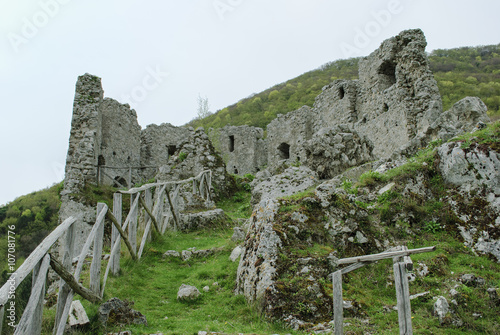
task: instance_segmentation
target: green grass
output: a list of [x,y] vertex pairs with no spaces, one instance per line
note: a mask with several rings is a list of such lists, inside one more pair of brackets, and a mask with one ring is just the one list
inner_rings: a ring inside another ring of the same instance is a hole
[[[123,328],[115,327],[100,328],[95,326],[88,334],[127,330],[131,330],[133,334],[148,334],[159,332],[166,334],[197,334],[200,330],[230,333],[256,333],[260,334],[293,333],[280,325],[263,319],[253,306],[249,305],[243,296],[234,294],[238,262],[231,262],[228,258],[234,245],[230,240],[233,229],[213,231],[200,231],[192,233],[169,233],[152,242],[140,262],[134,262],[127,258],[121,260],[121,276],[108,278],[104,300],[116,297],[134,302],[133,308],[145,315],[148,322],[147,326],[130,325]],[[184,261],[177,259],[162,258],[162,254],[168,250],[182,251],[192,247],[203,249],[218,247],[223,249],[209,257]],[[178,289],[182,284],[195,285],[201,292],[200,298],[193,302],[179,302],[176,298]],[[49,334],[55,310],[47,310],[45,314],[45,323],[44,330]],[[83,302],[89,316],[96,324],[97,306]],[[204,286],[209,286],[209,293],[202,290]]]
[[250,205],[251,193],[247,191],[243,190],[234,194],[233,196],[223,199],[217,203],[217,207],[223,209],[226,214],[233,220],[238,219],[246,219],[250,217],[252,213],[252,206]]

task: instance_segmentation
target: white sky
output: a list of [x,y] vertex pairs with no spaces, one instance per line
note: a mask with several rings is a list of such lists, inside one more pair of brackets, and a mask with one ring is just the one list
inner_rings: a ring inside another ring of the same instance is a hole
[[0,163],[0,204],[4,204],[21,195],[44,188],[62,180],[70,129],[74,88],[78,76],[88,72],[101,77],[106,96],[129,103],[136,109],[141,126],[166,122],[181,126],[196,117],[197,95],[208,97],[212,112],[221,109],[239,100],[334,60],[367,55],[377,48],[383,40],[410,28],[421,28],[427,36],[428,50],[500,43],[500,2],[495,0],[464,1],[460,0],[373,0],[347,1],[325,0],[100,0],[0,0]]

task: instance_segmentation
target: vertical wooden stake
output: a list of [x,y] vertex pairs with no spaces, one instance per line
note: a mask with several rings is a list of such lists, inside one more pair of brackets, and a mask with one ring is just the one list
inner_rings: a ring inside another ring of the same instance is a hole
[[[128,238],[134,252],[136,253],[137,251],[137,229],[138,211],[139,205],[137,205],[131,216],[130,222],[128,228]],[[136,193],[136,194],[131,195],[131,207],[136,197],[140,197],[140,193]]]
[[[115,193],[114,195],[113,210],[113,214],[117,220],[120,226],[122,223],[122,193]],[[120,271],[120,246],[114,255],[110,255],[110,259],[112,262],[111,267],[111,271],[114,276],[118,275]],[[111,245],[112,247],[119,236],[119,233],[116,227],[112,224],[112,230]]]
[[[147,188],[144,193],[145,203],[147,207],[148,208],[152,210],[153,210],[153,202],[152,193],[150,188]],[[144,230],[146,227],[146,225],[149,220],[147,217],[147,215],[145,215],[144,220]],[[150,242],[151,242],[151,231],[150,229],[148,234],[147,241]]]
[[396,293],[397,297],[398,319],[399,323],[400,335],[412,335],[411,310],[409,294],[409,288],[407,275],[406,268],[406,263],[402,262],[398,262],[393,264],[395,283]]
[[[90,275],[90,288],[95,294],[100,295],[100,281],[102,253],[103,246],[104,228],[104,218],[102,222],[97,222],[94,224],[100,224],[96,231],[93,244],[93,256],[91,264]],[[105,203],[97,203],[97,217],[105,207]]]
[[333,298],[334,304],[334,335],[343,335],[343,308],[342,285],[342,274],[341,270],[339,270],[333,273],[333,292],[334,300]]
[[[42,286],[39,300],[34,313],[31,329],[32,334],[40,334],[41,332],[43,311],[43,303],[45,295],[46,284],[46,280],[48,265],[46,269],[41,269],[42,263],[45,262],[49,262],[50,256],[46,255],[33,270],[32,285],[32,292],[38,280],[43,280],[44,282]],[[47,256],[49,258],[46,260]],[[42,270],[42,272],[39,271]]]
[[[65,324],[67,320],[62,320],[67,299],[70,294],[71,289],[67,283],[62,279],[60,279],[60,287],[58,295],[56,315],[53,333],[56,334],[58,329],[61,322]],[[65,269],[71,272],[74,240],[73,239],[75,222],[67,228],[63,244],[62,259],[62,263]]]

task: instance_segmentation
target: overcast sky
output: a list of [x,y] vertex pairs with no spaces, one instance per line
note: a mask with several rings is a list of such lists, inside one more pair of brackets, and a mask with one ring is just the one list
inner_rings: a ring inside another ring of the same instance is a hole
[[195,117],[198,95],[208,98],[212,111],[219,110],[243,98],[335,60],[368,55],[386,39],[408,28],[422,28],[428,41],[427,50],[500,43],[500,2],[495,0],[457,1],[384,0],[379,1],[293,0],[100,0],[0,0],[0,85],[1,129],[0,134],[1,174],[0,204],[4,204],[21,195],[50,186],[64,178],[64,165],[67,152],[75,84],[78,76],[88,72],[101,77],[105,95],[136,108],[141,126],[166,122],[182,126]]

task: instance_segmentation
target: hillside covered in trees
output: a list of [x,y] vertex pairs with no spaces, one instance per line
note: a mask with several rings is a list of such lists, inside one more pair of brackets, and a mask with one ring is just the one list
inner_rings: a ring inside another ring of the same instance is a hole
[[[226,125],[248,125],[264,128],[279,114],[285,114],[304,105],[312,106],[316,97],[321,91],[323,86],[337,79],[358,79],[358,57],[345,60],[340,60],[328,63],[315,70],[303,74],[286,82],[274,86],[262,92],[250,96],[207,117],[191,121],[189,125],[196,127],[202,126],[206,128],[220,128]],[[485,102],[488,108],[488,113],[493,117],[500,116],[500,44],[495,45],[472,47],[464,47],[453,49],[440,49],[432,51],[429,55],[430,67],[433,72],[439,87],[443,102],[443,110],[448,110],[454,103],[467,96],[478,96]]]

